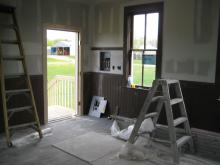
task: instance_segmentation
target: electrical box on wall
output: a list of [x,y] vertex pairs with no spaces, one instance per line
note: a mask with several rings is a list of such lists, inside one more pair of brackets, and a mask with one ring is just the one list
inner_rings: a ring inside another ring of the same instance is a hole
[[100,71],[110,71],[110,67],[111,65],[110,66],[111,57],[111,53],[109,52],[100,52]]

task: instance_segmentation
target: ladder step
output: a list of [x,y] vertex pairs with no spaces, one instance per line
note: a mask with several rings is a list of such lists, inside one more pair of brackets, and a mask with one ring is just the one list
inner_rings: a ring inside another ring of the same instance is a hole
[[168,144],[171,144],[171,141],[170,140],[166,140],[158,138],[156,138],[152,137],[152,140],[156,142]]
[[183,102],[183,99],[181,98],[176,98],[171,100],[170,99],[170,104],[173,105]]
[[22,124],[10,126],[9,129],[14,129],[26,127],[33,126],[37,123],[35,122],[32,122],[28,123]]
[[152,117],[154,117],[158,116],[158,113],[156,112],[151,112],[153,113],[149,113],[145,115],[145,119]]
[[19,60],[23,60],[25,58],[20,56],[19,56],[17,57],[3,57],[3,60],[9,60],[7,61],[13,60],[11,61]]
[[180,82],[177,80],[166,80],[168,84],[176,84]]
[[187,121],[187,118],[185,117],[180,117],[174,120],[174,125],[175,127]]
[[156,96],[152,98],[151,102],[153,102],[157,101],[161,99],[164,99],[164,96]]
[[190,140],[192,140],[191,136],[184,136],[182,137],[177,140],[177,146],[178,148],[182,146],[188,142]]
[[25,93],[30,91],[30,89],[20,89],[18,90],[7,90],[5,91],[7,95],[8,94],[14,94]]
[[4,44],[17,44],[20,43],[16,40],[1,40],[1,43]]
[[32,108],[32,106],[23,106],[25,107],[14,108],[8,109],[8,111],[9,113],[14,112],[19,112],[27,110],[31,110]]
[[5,75],[5,79],[16,78],[23,76],[25,76],[25,74],[23,73],[18,73],[16,74],[11,74]]

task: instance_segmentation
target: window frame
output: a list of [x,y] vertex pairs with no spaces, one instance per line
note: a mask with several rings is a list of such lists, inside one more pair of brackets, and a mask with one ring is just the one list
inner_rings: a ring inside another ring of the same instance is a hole
[[[151,3],[142,5],[125,7],[124,10],[124,48],[123,46],[124,52],[124,56],[123,61],[124,63],[123,74],[126,82],[127,81],[128,77],[131,73],[131,60],[132,56],[133,34],[133,16],[136,15],[141,14],[156,13],[154,12],[159,13],[158,33],[158,43],[156,59],[156,73],[155,78],[161,78],[162,62],[162,40],[163,18],[163,6],[164,6],[163,2],[160,2],[156,3]],[[146,88],[146,86],[138,86],[141,87]]]

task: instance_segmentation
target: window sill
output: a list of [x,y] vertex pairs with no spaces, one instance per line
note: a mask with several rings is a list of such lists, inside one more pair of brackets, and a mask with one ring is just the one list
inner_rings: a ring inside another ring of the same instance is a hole
[[123,88],[134,90],[136,90],[149,91],[150,89],[150,87],[137,87],[133,88],[128,86],[123,86]]

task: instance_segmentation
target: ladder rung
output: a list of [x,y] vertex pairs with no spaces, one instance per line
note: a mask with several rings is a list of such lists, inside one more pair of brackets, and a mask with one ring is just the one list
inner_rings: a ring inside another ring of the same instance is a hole
[[180,147],[185,144],[190,140],[191,140],[191,136],[184,136],[180,138],[177,140],[177,147]]
[[177,126],[187,121],[187,118],[185,117],[180,117],[174,120],[174,126]]
[[177,80],[166,80],[168,84],[176,84],[180,82]]
[[154,117],[158,116],[158,113],[156,112],[151,112],[153,113],[149,113],[145,115],[145,119],[152,117]]
[[9,113],[14,112],[19,112],[27,110],[31,110],[32,106],[23,106],[25,107],[14,108],[8,109],[8,111]]
[[164,96],[156,96],[152,98],[151,102],[154,102],[160,99],[164,99]]
[[166,140],[157,138],[152,138],[153,141],[161,143],[171,144],[171,141],[170,140]]
[[181,98],[177,98],[170,100],[170,102],[171,105],[177,104],[183,102],[183,99]]
[[14,129],[26,127],[33,126],[37,123],[35,122],[32,122],[28,123],[22,124],[10,126],[9,129]]
[[7,90],[5,91],[7,95],[8,94],[16,94],[28,92],[31,90],[29,89],[20,89],[18,90]]
[[14,25],[12,25],[0,24],[0,28],[11,29],[15,29],[17,27]]
[[14,60],[12,61],[17,60],[21,60],[25,58],[20,56],[19,56],[17,57],[3,57],[3,60]]
[[5,79],[15,78],[23,76],[25,76],[25,74],[23,73],[19,73],[17,74],[11,74],[5,75]]
[[16,40],[1,40],[1,43],[4,44],[17,44],[20,43]]

